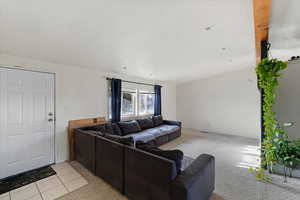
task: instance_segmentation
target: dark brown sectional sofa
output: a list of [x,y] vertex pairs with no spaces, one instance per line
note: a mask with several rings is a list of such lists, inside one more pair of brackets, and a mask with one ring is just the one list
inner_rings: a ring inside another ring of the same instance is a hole
[[[214,190],[215,182],[215,164],[214,157],[204,154],[200,155],[188,168],[182,171],[178,167],[178,161],[182,161],[183,153],[179,150],[163,151],[156,147],[181,136],[181,122],[163,120],[160,116],[159,123],[155,123],[155,119],[153,119],[153,126],[138,120],[133,122],[121,122],[117,124],[108,123],[101,125],[76,129],[75,140],[75,146],[76,158],[81,164],[132,200],[208,200]],[[133,133],[129,130],[139,130],[139,132]],[[138,124],[140,128],[134,127]],[[128,134],[123,135],[124,131]],[[171,152],[172,156],[168,156]],[[149,136],[151,133],[153,137]]]

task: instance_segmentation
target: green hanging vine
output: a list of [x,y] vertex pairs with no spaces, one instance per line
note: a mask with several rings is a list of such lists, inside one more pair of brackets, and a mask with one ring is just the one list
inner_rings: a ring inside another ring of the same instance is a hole
[[258,80],[260,88],[263,89],[263,118],[264,124],[263,124],[265,131],[265,138],[263,142],[264,164],[270,166],[277,163],[276,148],[275,144],[277,140],[281,137],[286,136],[280,127],[279,127],[272,108],[275,101],[275,91],[278,86],[278,79],[281,75],[280,72],[287,67],[287,63],[273,59],[271,60],[265,59],[260,62],[256,68],[256,72],[258,76]]
[[282,75],[281,71],[287,68],[287,62],[282,61],[275,59],[263,59],[258,65],[255,69],[258,77],[258,82],[260,87],[263,91],[263,118],[264,124],[263,124],[265,131],[265,137],[262,143],[263,165],[267,165],[268,169],[272,171],[272,166],[276,164],[283,165],[285,168],[292,169],[299,167],[300,159],[300,145],[296,142],[290,141],[287,135],[284,131],[280,126],[275,116],[275,112],[273,110],[273,106],[275,102],[276,96],[276,90],[278,86],[278,78]]

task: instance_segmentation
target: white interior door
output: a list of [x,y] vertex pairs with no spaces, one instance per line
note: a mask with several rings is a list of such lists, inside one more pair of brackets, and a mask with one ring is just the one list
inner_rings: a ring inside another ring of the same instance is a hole
[[54,74],[34,72],[14,69],[0,68],[0,164],[0,179],[33,169],[48,165],[54,163],[54,135],[55,129],[54,114]]

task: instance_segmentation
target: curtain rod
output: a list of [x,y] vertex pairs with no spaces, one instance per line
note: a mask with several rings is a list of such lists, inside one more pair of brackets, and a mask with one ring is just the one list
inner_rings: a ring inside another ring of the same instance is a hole
[[[143,85],[152,86],[156,86],[153,84],[151,84],[139,82],[130,81],[122,80],[122,82],[132,83],[135,84]],[[112,78],[106,77],[106,80],[112,80]]]

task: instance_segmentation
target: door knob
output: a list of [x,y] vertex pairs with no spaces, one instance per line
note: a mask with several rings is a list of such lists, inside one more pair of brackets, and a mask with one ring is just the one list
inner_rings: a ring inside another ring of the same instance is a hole
[[52,122],[53,120],[51,117],[49,120],[48,118],[48,122]]

